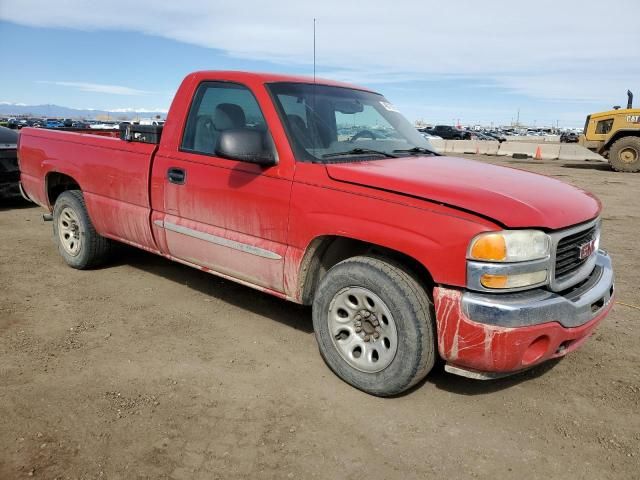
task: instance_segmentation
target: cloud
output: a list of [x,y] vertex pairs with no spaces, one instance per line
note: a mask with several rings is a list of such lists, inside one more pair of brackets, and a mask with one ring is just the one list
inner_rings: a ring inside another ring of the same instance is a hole
[[274,62],[290,66],[311,66],[313,18],[317,18],[317,56],[319,69],[339,78],[355,80],[369,85],[404,82],[436,77],[461,76],[477,79],[479,83],[498,84],[506,90],[536,98],[607,102],[637,84],[640,73],[640,29],[625,25],[623,19],[640,17],[640,3],[636,0],[612,0],[605,5],[594,0],[541,0],[530,2],[458,0],[454,2],[426,2],[422,0],[371,0],[366,3],[340,0],[309,2],[246,0],[242,2],[185,0],[174,2],[114,0],[92,3],[80,0],[1,2],[0,19],[31,26],[70,28],[82,30],[109,30],[134,31],[219,50],[233,57]]
[[49,84],[54,85],[75,88],[81,91],[87,92],[100,93],[115,95],[127,95],[131,96],[144,95],[148,95],[154,93],[149,91],[141,90],[119,85],[99,84],[95,83],[79,82],[55,81],[37,81],[37,83]]

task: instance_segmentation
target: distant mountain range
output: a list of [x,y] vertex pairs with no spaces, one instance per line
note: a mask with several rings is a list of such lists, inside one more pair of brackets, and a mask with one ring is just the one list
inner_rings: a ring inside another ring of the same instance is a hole
[[114,120],[129,120],[139,118],[152,118],[159,114],[163,119],[166,115],[166,110],[147,111],[142,109],[119,109],[112,111],[88,109],[76,109],[52,104],[40,105],[29,105],[0,102],[0,115],[5,116],[26,116],[60,118],[85,119],[97,119],[104,120],[108,117]]

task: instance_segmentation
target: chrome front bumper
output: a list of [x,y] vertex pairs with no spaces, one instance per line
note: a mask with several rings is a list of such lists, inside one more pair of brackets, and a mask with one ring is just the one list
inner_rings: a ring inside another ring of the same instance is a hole
[[582,283],[560,294],[542,288],[514,293],[496,294],[480,293],[468,291],[462,295],[462,310],[469,319],[475,322],[507,328],[514,328],[552,322],[557,322],[568,328],[581,326],[596,317],[611,301],[614,290],[614,275],[610,258],[605,251],[599,250],[596,255],[595,266],[590,276]]

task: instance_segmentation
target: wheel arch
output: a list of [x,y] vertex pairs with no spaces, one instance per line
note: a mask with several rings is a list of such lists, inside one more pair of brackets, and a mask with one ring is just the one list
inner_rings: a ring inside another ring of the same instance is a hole
[[640,137],[640,129],[621,129],[617,131],[608,139],[603,147],[603,150],[609,150],[613,144],[618,140],[622,138],[631,136]]
[[56,171],[51,171],[46,174],[45,181],[45,188],[46,198],[50,208],[52,208],[60,194],[69,190],[78,190],[83,191],[78,181],[70,175]]
[[328,271],[332,267],[338,263],[349,258],[361,255],[368,255],[380,257],[391,261],[407,270],[424,288],[430,298],[435,284],[432,275],[425,265],[411,256],[398,250],[346,236],[334,235],[324,235],[314,238],[307,246],[298,270],[298,285],[299,299],[302,304],[308,305],[312,303],[315,291],[320,281]]

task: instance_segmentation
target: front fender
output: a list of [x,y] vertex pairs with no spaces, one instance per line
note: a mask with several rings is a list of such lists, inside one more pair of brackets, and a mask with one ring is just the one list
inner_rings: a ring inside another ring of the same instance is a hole
[[337,236],[350,238],[396,251],[414,259],[427,269],[436,283],[463,287],[466,283],[466,253],[470,240],[479,233],[499,228],[487,220],[438,205],[429,204],[413,199],[401,203],[313,185],[296,183],[293,187],[290,227],[290,245],[298,252],[293,253],[294,260],[300,267],[305,252],[316,238],[324,236]]

